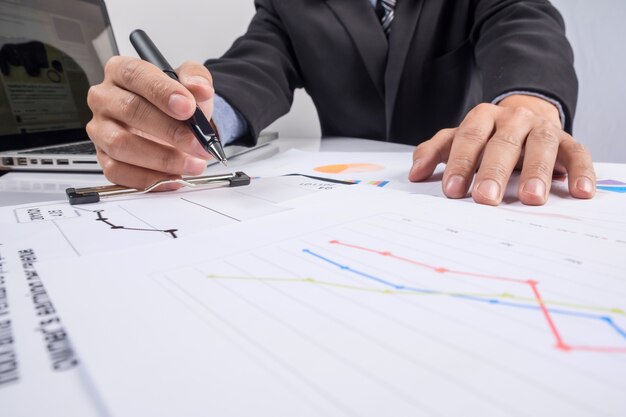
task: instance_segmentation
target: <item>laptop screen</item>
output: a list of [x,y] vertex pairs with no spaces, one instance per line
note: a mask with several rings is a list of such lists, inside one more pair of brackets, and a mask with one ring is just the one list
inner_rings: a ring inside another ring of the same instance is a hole
[[108,59],[118,53],[103,0],[0,0],[0,150],[22,149],[88,139],[84,128],[91,116],[86,100],[89,87],[102,81],[104,74],[104,65]]

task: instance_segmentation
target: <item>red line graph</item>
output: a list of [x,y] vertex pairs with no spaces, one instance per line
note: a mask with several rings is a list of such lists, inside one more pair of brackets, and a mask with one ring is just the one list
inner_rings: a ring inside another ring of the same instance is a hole
[[570,345],[565,342],[554,320],[541,295],[538,286],[540,282],[530,279],[526,280],[496,275],[484,274],[465,271],[460,271],[432,265],[408,258],[396,255],[388,251],[381,251],[374,249],[347,243],[336,240],[332,240],[328,243],[375,254],[393,259],[427,269],[440,274],[450,274],[467,277],[513,283],[525,285],[530,288],[549,329],[555,340],[555,348],[564,351],[580,351],[610,353],[626,353],[626,348],[599,346]]
[[537,287],[538,286],[538,282],[530,280],[531,281],[527,281],[531,288],[535,297],[548,324],[552,333],[556,340],[556,348],[562,350],[571,350],[571,347],[565,344],[553,320],[551,315],[548,310],[541,296]]

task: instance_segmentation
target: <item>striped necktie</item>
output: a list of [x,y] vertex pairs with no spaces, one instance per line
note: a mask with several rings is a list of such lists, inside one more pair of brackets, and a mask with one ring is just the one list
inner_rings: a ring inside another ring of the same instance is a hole
[[376,11],[379,18],[381,22],[384,33],[388,37],[391,30],[392,20],[393,22],[397,0],[379,0],[376,7]]

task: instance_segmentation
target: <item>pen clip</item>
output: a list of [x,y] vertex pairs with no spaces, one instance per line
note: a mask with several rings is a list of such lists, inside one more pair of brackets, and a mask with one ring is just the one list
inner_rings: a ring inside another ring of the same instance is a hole
[[191,177],[187,177],[175,179],[165,179],[158,181],[143,189],[137,189],[116,185],[99,186],[80,188],[67,188],[66,193],[71,205],[80,204],[98,203],[101,199],[120,196],[144,194],[149,192],[162,185],[176,183],[186,187],[197,188],[234,187],[250,185],[250,177],[241,171],[231,174]]

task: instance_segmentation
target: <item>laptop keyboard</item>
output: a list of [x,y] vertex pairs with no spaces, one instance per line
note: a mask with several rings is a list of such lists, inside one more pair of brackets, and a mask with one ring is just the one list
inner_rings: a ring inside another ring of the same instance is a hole
[[18,152],[21,154],[73,154],[92,155],[96,155],[95,145],[91,142],[83,142],[74,144],[60,145],[55,147],[51,147],[43,149]]

